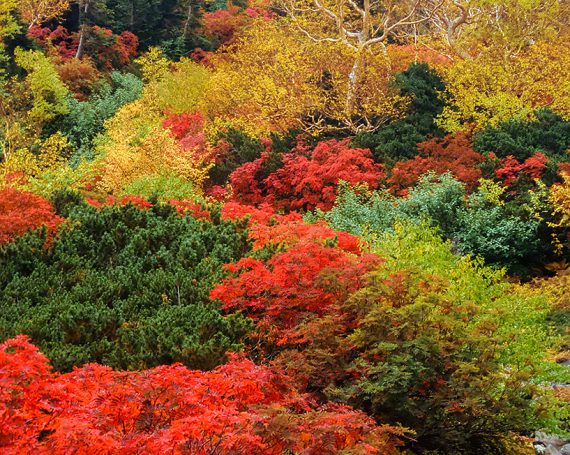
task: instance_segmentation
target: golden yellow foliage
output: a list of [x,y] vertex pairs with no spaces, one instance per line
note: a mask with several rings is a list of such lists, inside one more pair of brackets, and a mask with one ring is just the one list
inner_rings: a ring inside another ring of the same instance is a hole
[[48,20],[59,17],[67,11],[69,7],[69,0],[18,0],[18,6],[22,19],[27,22],[30,27],[34,25],[39,25]]
[[[390,85],[392,74],[389,61],[385,55],[367,51],[356,55],[356,51],[338,43],[314,42],[283,19],[269,22],[259,22],[247,30],[239,40],[212,58],[214,70],[209,82],[203,106],[208,118],[217,129],[229,124],[256,136],[265,135],[272,131],[283,132],[293,128],[301,128],[312,131],[328,128],[341,128],[355,131],[362,127],[380,125],[389,118],[397,117],[405,106],[405,100],[397,94]],[[359,73],[359,84],[355,87],[354,109],[348,112],[346,108],[350,75],[356,58],[360,60]]]
[[554,42],[568,34],[568,23],[560,18],[568,17],[570,4],[567,0],[503,0],[499,1],[479,0],[462,0],[449,3],[453,5],[461,4],[471,10],[471,16],[461,31],[457,45],[475,55],[482,50],[492,48],[506,56],[515,55],[534,43],[542,41]]
[[492,52],[486,53],[475,59],[469,60],[461,60],[444,70],[444,77],[449,95],[448,102],[438,121],[440,125],[449,131],[455,132],[462,129],[465,124],[474,124],[478,129],[490,125],[495,125],[511,118],[529,118],[534,110],[540,107],[548,107],[570,119],[570,81],[564,76],[570,67],[570,40],[555,43],[537,43],[519,55],[505,60],[502,55]]
[[566,173],[562,173],[563,183],[559,185],[553,185],[550,189],[549,201],[553,208],[552,214],[556,221],[548,224],[552,227],[562,227],[566,228],[570,227],[570,175]]
[[60,79],[54,66],[44,54],[40,51],[25,51],[18,47],[14,52],[16,63],[26,71],[25,83],[29,91],[28,95],[32,100],[32,107],[28,114],[30,121],[42,123],[52,120],[58,115],[65,114],[68,112],[68,106],[66,100],[68,90]]
[[19,149],[14,153],[6,156],[5,160],[2,164],[2,170],[4,175],[13,174],[18,174],[24,182],[30,177],[38,176],[43,172],[49,169],[60,166],[65,165],[65,161],[66,153],[69,147],[69,143],[66,137],[57,132],[46,139],[40,146],[39,153],[35,154],[31,152],[26,148]]
[[204,181],[208,175],[208,171],[212,165],[208,157],[200,154],[193,150],[184,150],[169,131],[157,126],[151,130],[146,136],[136,143],[126,144],[120,148],[110,148],[105,156],[103,161],[104,169],[102,179],[99,184],[101,189],[112,194],[119,194],[123,188],[141,177],[170,173],[191,182],[196,192],[200,192]]
[[38,175],[41,171],[36,155],[35,155],[26,148],[22,148],[7,156],[1,167],[2,171],[2,182],[10,181],[22,184],[25,184],[30,176]]
[[135,60],[135,63],[140,64],[141,70],[145,83],[152,83],[160,80],[168,74],[169,68],[171,63],[164,55],[161,49],[158,47],[152,46],[148,50]]
[[194,112],[200,109],[200,105],[203,100],[209,77],[209,71],[204,67],[188,59],[183,58],[178,62],[173,65],[172,71],[159,80],[152,89],[156,92],[160,106],[165,112],[180,114],[187,112]]
[[168,130],[161,127],[163,116],[155,96],[147,96],[121,108],[115,116],[106,123],[107,135],[103,143],[99,146],[100,162],[104,170],[99,186],[102,190],[114,194],[119,194],[123,188],[141,177],[169,173],[192,182],[194,188],[199,192],[211,166],[210,157],[202,150],[184,149]]
[[18,3],[16,0],[3,0],[0,3],[0,49],[4,48],[4,39],[12,36],[21,30],[14,13],[17,9]]
[[197,110],[203,98],[209,76],[208,69],[186,58],[182,58],[179,62],[173,63],[167,59],[159,48],[153,47],[135,61],[140,65],[145,83],[142,99],[151,98],[158,108],[165,112],[180,114],[186,112],[193,112]]
[[0,185],[6,184],[34,192],[41,195],[48,196],[58,189],[71,188],[78,189],[88,180],[94,178],[95,172],[95,166],[82,162],[75,168],[71,168],[67,162],[70,152],[70,144],[67,138],[58,131],[41,143],[38,141],[32,145],[40,150],[36,153],[32,153],[28,148],[21,148],[6,156],[5,160],[0,164]]

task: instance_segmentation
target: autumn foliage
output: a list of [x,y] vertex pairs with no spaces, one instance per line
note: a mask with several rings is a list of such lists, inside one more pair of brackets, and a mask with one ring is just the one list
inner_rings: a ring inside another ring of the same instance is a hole
[[276,255],[265,264],[258,260],[247,258],[228,266],[228,270],[239,274],[238,278],[229,278],[211,292],[211,297],[221,299],[226,310],[240,310],[260,322],[261,327],[269,331],[277,344],[302,343],[310,342],[298,328],[310,316],[323,316],[333,304],[358,288],[365,273],[381,261],[375,256],[356,257],[342,250],[310,241],[303,241],[282,253]]
[[267,202],[285,210],[299,210],[328,209],[332,207],[336,197],[336,188],[341,180],[352,184],[361,183],[366,184],[373,189],[378,187],[384,175],[382,166],[375,163],[369,150],[349,148],[346,140],[342,141],[330,140],[313,147],[301,144],[282,157],[283,166],[265,178],[260,175],[265,161],[269,159],[269,152],[264,152],[260,158],[244,165],[234,171],[230,177],[230,181],[235,192],[235,198],[239,201],[252,204]]
[[227,9],[224,9],[205,13],[203,19],[203,32],[205,37],[216,42],[219,45],[227,44],[232,42],[236,33],[257,19],[261,18],[265,20],[270,20],[274,15],[268,8],[264,1],[259,2],[253,2],[244,9],[229,2]]
[[378,426],[366,415],[341,405],[318,406],[310,397],[296,392],[285,376],[238,356],[233,357],[227,364],[209,372],[190,370],[178,364],[141,371],[119,372],[101,365],[89,364],[63,375],[52,372],[47,359],[22,335],[0,344],[0,448],[5,453],[48,453],[74,451],[85,453],[96,451],[132,454],[144,452],[150,453],[207,454],[219,451],[225,453],[280,454],[286,451],[330,454],[345,450],[357,450],[363,453],[395,454],[402,431],[396,427]]
[[20,236],[29,230],[36,229],[45,225],[51,236],[54,233],[57,227],[63,220],[54,213],[52,205],[48,201],[41,197],[30,192],[16,190],[12,188],[7,187],[0,190],[0,245]]
[[570,179],[570,0],[207,0],[0,0],[0,454],[379,455],[531,454],[540,448],[540,432],[568,436],[570,371],[564,364],[570,357]]
[[[92,49],[91,56],[93,60],[99,68],[108,70],[126,65],[136,55],[139,42],[138,37],[129,31],[124,31],[116,36],[111,30],[103,27],[95,26],[90,31],[91,37],[91,41],[89,45]],[[64,60],[72,59],[76,54],[79,43],[79,33],[70,33],[67,29],[60,25],[53,30],[48,27],[42,27],[38,25],[34,25],[29,29],[28,34],[29,37],[36,40],[42,45],[48,48],[50,51]]]
[[500,166],[496,171],[496,177],[503,181],[505,185],[510,185],[516,180],[521,178],[536,179],[540,179],[545,169],[548,160],[543,153],[537,153],[522,162],[519,161],[511,155],[505,158],[500,161]]
[[418,144],[419,155],[412,159],[396,163],[388,180],[392,190],[397,194],[406,194],[408,188],[414,186],[422,175],[431,171],[438,175],[450,172],[460,181],[464,182],[470,190],[474,189],[478,180],[482,175],[478,165],[484,160],[483,156],[472,149],[468,136],[464,133],[459,133],[455,135],[450,135],[442,139],[435,138]]

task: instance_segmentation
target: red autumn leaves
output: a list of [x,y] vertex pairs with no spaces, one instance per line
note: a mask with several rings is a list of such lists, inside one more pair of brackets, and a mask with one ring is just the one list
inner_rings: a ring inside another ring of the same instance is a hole
[[30,229],[35,229],[45,226],[50,235],[54,233],[57,227],[63,220],[54,213],[52,205],[45,199],[31,192],[21,191],[7,187],[0,190],[0,245],[10,241],[16,237],[22,235]]
[[366,415],[341,405],[318,406],[307,396],[295,391],[286,377],[238,356],[232,357],[229,363],[209,372],[193,371],[179,365],[161,366],[150,370],[119,372],[105,366],[90,364],[66,374],[53,373],[46,358],[23,335],[0,344],[0,450],[5,454],[18,453],[119,453],[126,454],[149,453],[202,454],[221,453],[280,454],[285,451],[327,454],[351,449],[366,453],[394,454],[400,430],[387,426],[378,426]]

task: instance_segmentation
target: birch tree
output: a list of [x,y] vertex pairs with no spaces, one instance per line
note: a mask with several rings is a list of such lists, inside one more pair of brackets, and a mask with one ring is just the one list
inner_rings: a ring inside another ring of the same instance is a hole
[[277,0],[279,8],[284,11],[301,32],[316,43],[336,43],[348,48],[353,56],[352,68],[348,78],[344,110],[346,118],[351,118],[359,108],[358,89],[366,69],[366,56],[381,53],[387,54],[387,43],[390,38],[394,38],[411,28],[428,22],[443,4],[443,0],[299,0]]

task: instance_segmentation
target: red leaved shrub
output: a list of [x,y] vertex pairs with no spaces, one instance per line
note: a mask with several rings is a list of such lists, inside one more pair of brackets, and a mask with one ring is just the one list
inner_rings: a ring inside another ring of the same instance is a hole
[[414,186],[422,175],[429,171],[439,175],[450,172],[460,181],[464,182],[468,190],[473,190],[482,175],[479,165],[484,160],[483,156],[472,149],[470,141],[465,133],[460,132],[455,135],[449,135],[442,139],[434,138],[418,144],[419,150],[419,155],[412,159],[396,163],[392,170],[388,183],[395,194],[400,195],[407,195],[407,189]]
[[336,190],[341,179],[351,184],[364,183],[373,189],[378,187],[384,175],[382,166],[374,162],[371,152],[366,149],[355,149],[348,147],[348,139],[341,141],[331,140],[319,143],[315,148],[305,145],[299,145],[283,156],[283,166],[264,179],[260,178],[262,168],[269,156],[269,152],[263,152],[261,158],[242,165],[231,174],[230,181],[237,201],[252,204],[267,202],[279,209],[288,210],[312,210],[316,208],[326,210],[331,209],[336,198]]
[[48,236],[54,234],[58,225],[64,220],[55,214],[51,203],[40,196],[30,192],[17,190],[9,187],[0,189],[0,244],[8,242],[30,230],[45,226],[48,231]]
[[251,258],[244,258],[237,263],[228,265],[228,270],[239,275],[234,278],[229,278],[211,291],[211,298],[222,300],[224,309],[233,311],[239,310],[256,320],[258,333],[278,345],[310,342],[301,333],[303,321],[326,314],[334,303],[345,298],[361,286],[366,273],[382,261],[376,256],[368,255],[361,258],[348,254],[340,249],[321,245],[315,242],[302,242],[272,257],[267,263]]
[[500,168],[496,170],[496,176],[503,181],[506,186],[511,185],[516,180],[522,177],[526,177],[532,179],[540,179],[545,168],[548,160],[544,154],[540,153],[535,153],[534,155],[528,158],[522,163],[511,155],[510,155],[500,161]]
[[52,373],[46,358],[22,335],[0,344],[0,451],[7,454],[26,453],[44,454],[59,453],[165,453],[203,455],[214,453],[280,454],[285,452],[331,454],[346,450],[367,453],[394,454],[402,431],[397,428],[377,425],[364,414],[342,405],[317,406],[309,397],[297,393],[286,376],[238,356],[231,357],[230,362],[210,372],[192,371],[180,365],[162,366],[150,370],[117,372],[108,367],[91,363],[66,374]]

